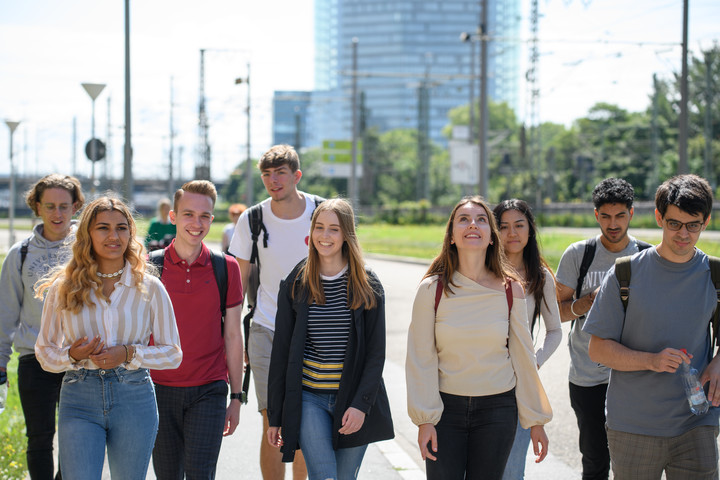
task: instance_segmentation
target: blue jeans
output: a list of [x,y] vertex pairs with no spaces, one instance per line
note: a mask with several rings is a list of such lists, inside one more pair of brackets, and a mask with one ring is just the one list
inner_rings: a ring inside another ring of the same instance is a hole
[[503,476],[503,480],[520,480],[524,479],[525,469],[528,449],[531,440],[530,429],[523,429],[518,421],[515,438],[512,449],[509,456]]
[[158,415],[153,385],[146,369],[130,370],[119,367],[111,370],[73,370],[65,373],[60,395],[58,428],[60,459],[63,477],[68,479],[91,480],[101,479],[106,446],[111,477],[115,480],[145,480],[158,425]]
[[510,391],[494,395],[474,397],[453,395],[442,392],[443,412],[440,420],[436,426],[438,450],[435,454],[437,461],[426,460],[426,472],[428,480],[461,480],[468,479],[501,480],[514,438],[518,415],[514,388]]
[[300,433],[300,445],[307,467],[309,480],[349,480],[357,478],[359,470],[367,445],[350,448],[333,449],[333,420],[336,398],[335,394],[318,394],[302,391],[302,413]]

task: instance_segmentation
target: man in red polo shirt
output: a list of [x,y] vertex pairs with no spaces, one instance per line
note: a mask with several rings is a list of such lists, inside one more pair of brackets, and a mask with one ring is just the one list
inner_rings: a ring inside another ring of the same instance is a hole
[[[169,294],[174,308],[184,356],[180,367],[175,370],[151,371],[155,384],[159,415],[159,429],[152,456],[154,470],[158,480],[190,478],[214,478],[223,435],[232,435],[238,424],[243,370],[243,349],[241,315],[243,294],[239,267],[235,259],[227,255],[228,284],[224,333],[221,324],[220,296],[211,261],[211,252],[203,242],[213,220],[213,210],[217,194],[214,185],[210,181],[196,180],[185,184],[174,195],[174,210],[170,212],[171,222],[177,226],[176,238],[165,250],[161,279]],[[228,378],[231,389],[230,404],[227,406]]]

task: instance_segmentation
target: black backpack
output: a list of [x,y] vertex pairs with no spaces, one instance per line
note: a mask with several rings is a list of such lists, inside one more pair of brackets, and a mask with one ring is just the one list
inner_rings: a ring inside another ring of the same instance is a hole
[[[581,295],[582,287],[589,268],[593,261],[596,250],[597,242],[597,238],[593,237],[586,241],[585,248],[579,271],[575,293],[575,298],[579,299]],[[636,240],[638,251],[642,251],[653,246],[650,244],[640,240]],[[574,325],[575,319],[571,324],[571,329]],[[577,318],[582,318],[586,315],[583,315]]]
[[[225,254],[210,250],[210,254],[213,271],[218,287],[220,297],[221,319],[221,331],[224,331],[224,322],[226,311],[226,305],[228,286],[228,272]],[[149,262],[157,268],[158,274],[158,278],[162,277],[164,262],[164,258],[165,248],[159,250],[155,250],[149,253],[148,258]]]
[[[245,296],[249,310],[243,320],[243,330],[245,346],[245,351],[248,352],[248,344],[250,324],[255,312],[257,301],[257,293],[259,286],[260,262],[258,252],[258,241],[262,232],[263,248],[267,248],[268,244],[269,234],[263,222],[262,204],[256,204],[249,209],[248,214],[248,218],[252,243],[252,247],[251,256],[249,260],[250,268],[248,276],[247,285],[243,285]],[[249,391],[249,385],[251,369],[250,363],[245,367],[241,396],[241,401],[246,404]],[[315,208],[326,199],[314,195]]]
[[[712,281],[716,289],[717,295],[717,303],[708,325],[712,328],[711,353],[713,352],[718,340],[718,324],[720,317],[720,258],[708,256]],[[631,276],[631,271],[630,256],[627,256],[616,259],[615,264],[615,271],[620,287],[620,296],[624,310],[626,312],[629,298],[629,287]]]

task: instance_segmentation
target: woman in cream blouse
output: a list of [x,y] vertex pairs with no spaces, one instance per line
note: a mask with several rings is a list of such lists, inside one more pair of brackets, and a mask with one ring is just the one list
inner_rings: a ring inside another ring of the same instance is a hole
[[531,337],[527,325],[527,311],[522,287],[514,278],[501,246],[497,226],[491,211],[480,196],[463,198],[454,208],[448,222],[441,252],[432,263],[416,293],[409,332],[406,368],[409,416],[419,428],[418,442],[429,479],[501,479],[513,442],[518,418],[523,428],[530,428],[533,447],[539,463],[547,454],[548,440],[543,427],[552,417],[551,409],[538,375]]
[[106,448],[112,479],[145,479],[158,425],[158,415],[153,385],[147,369],[177,368],[183,359],[171,301],[161,282],[147,273],[143,247],[136,237],[136,227],[129,209],[118,199],[100,197],[87,206],[80,219],[71,260],[49,277],[38,289],[39,296],[48,291],[43,310],[41,328],[35,347],[36,356],[44,369],[51,372],[65,372],[59,400],[58,442],[63,478],[92,480],[101,478]]

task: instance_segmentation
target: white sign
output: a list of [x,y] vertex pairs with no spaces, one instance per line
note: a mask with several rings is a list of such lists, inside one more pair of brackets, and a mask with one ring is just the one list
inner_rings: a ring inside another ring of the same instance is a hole
[[462,142],[450,141],[449,146],[451,169],[451,181],[453,184],[466,185],[477,185],[479,181],[479,146]]
[[[350,178],[352,169],[352,163],[322,163],[322,174],[324,177],[335,178]],[[362,175],[362,164],[358,164],[356,167],[356,177],[361,179]]]

